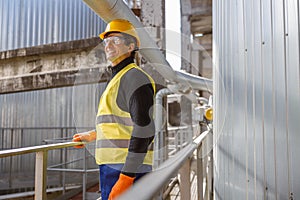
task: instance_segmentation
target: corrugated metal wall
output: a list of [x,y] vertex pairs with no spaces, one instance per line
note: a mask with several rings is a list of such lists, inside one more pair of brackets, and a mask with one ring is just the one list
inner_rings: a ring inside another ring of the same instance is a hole
[[300,199],[300,155],[300,105],[299,34],[300,5],[298,0],[285,0],[281,1],[269,0],[239,0],[223,1],[213,0],[214,80],[214,140],[215,144],[214,155],[214,188],[215,199]]
[[97,36],[105,27],[105,23],[81,0],[0,0],[0,25],[1,29],[0,34],[0,51],[10,50],[15,49],[53,43],[63,42],[93,37]]
[[95,126],[94,121],[87,117],[88,114],[96,114],[99,97],[98,92],[102,91],[104,83],[100,84],[84,85],[70,87],[58,88],[17,93],[6,94],[0,95],[0,128],[7,127],[17,128],[40,127],[62,127],[75,126],[79,127],[86,126]]
[[[90,130],[95,127],[95,119],[100,95],[104,89],[106,83],[87,85],[42,90],[26,92],[0,95],[0,150],[39,145],[44,144],[44,140],[49,140],[61,138],[70,138],[64,141],[70,141],[73,135],[77,132],[81,132],[85,130]],[[0,182],[3,181],[4,175],[8,173],[19,174],[30,174],[34,173],[35,154],[25,154],[27,155],[11,157],[0,159],[0,175],[1,173]],[[62,151],[59,150],[49,151],[48,161],[50,165],[62,163]],[[71,147],[66,156],[68,161],[77,159],[83,157],[83,151],[79,151]],[[69,168],[78,168],[82,167],[82,162],[78,162],[67,166]],[[95,167],[95,162],[92,156],[89,165]],[[93,147],[88,150],[93,156]]]

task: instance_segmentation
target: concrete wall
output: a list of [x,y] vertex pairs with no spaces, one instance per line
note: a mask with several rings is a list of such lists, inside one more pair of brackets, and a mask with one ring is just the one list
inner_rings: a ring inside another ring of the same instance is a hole
[[75,84],[84,84],[102,82],[106,81],[107,77],[105,71],[105,67],[108,65],[102,48],[99,44],[101,40],[97,37],[83,40],[45,45],[1,52],[0,53],[0,94],[41,89],[58,87],[71,86]]
[[[79,72],[83,68],[90,68],[89,79],[81,79],[81,81],[88,83],[94,83],[97,78],[93,75],[95,71],[99,71],[98,67],[106,65],[105,57],[103,52],[99,47],[92,61],[90,53],[97,47],[100,42],[98,34],[104,30],[106,24],[81,0],[67,0],[63,1],[57,0],[2,0],[0,3],[0,23],[1,27],[0,38],[0,94],[57,87],[69,86],[74,84],[75,78],[78,83]],[[89,73],[86,70],[85,74]]]

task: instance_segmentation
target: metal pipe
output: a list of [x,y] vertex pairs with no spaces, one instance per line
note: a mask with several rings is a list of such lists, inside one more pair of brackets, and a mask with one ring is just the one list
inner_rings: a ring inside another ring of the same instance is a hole
[[155,110],[155,134],[156,136],[154,140],[155,147],[154,156],[154,166],[153,164],[154,169],[158,167],[163,161],[166,156],[164,156],[166,153],[165,147],[166,149],[165,141],[165,137],[163,129],[163,124],[164,120],[163,116],[164,116],[163,110],[164,112],[163,101],[163,97],[173,93],[169,90],[170,89],[165,88],[158,91],[155,98],[155,105],[156,103]]
[[137,29],[138,33],[140,36],[141,43],[140,52],[143,56],[164,78],[168,80],[170,84],[183,85],[187,88],[191,87],[191,89],[208,91],[212,92],[213,84],[212,80],[179,71],[174,71],[163,55],[158,47],[154,41],[145,29],[142,24],[126,4],[121,0],[83,0],[88,6],[106,22],[110,21],[117,18],[128,19]]
[[175,71],[176,73],[177,80],[181,81],[179,82],[184,82],[192,88],[192,89],[206,91],[212,92],[213,90],[213,82],[212,80],[207,78],[201,77],[195,75],[180,71]]

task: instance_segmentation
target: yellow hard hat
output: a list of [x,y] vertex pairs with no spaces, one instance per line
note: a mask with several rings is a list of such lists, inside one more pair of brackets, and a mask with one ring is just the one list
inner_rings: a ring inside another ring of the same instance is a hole
[[136,31],[135,27],[127,20],[123,19],[116,19],[114,20],[113,20],[107,24],[105,31],[100,34],[99,37],[103,40],[106,34],[114,32],[118,32],[123,33],[130,35],[135,38],[136,38],[137,42],[137,47],[140,47],[140,40],[137,32]]

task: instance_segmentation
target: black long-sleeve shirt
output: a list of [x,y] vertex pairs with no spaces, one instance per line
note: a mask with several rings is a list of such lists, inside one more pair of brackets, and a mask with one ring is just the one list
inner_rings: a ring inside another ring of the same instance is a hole
[[[130,140],[126,161],[122,170],[122,174],[123,173],[130,176],[134,176],[137,171],[138,167],[142,165],[145,156],[148,150],[148,147],[151,143],[154,137],[155,129],[153,119],[153,115],[154,93],[152,85],[148,77],[144,73],[137,69],[133,68],[126,73],[121,79],[117,99],[117,105],[123,110],[130,113],[132,120],[134,124],[132,134]],[[117,65],[111,68],[112,72],[112,78],[120,71],[129,64],[134,62],[133,58],[130,57],[125,59]]]

